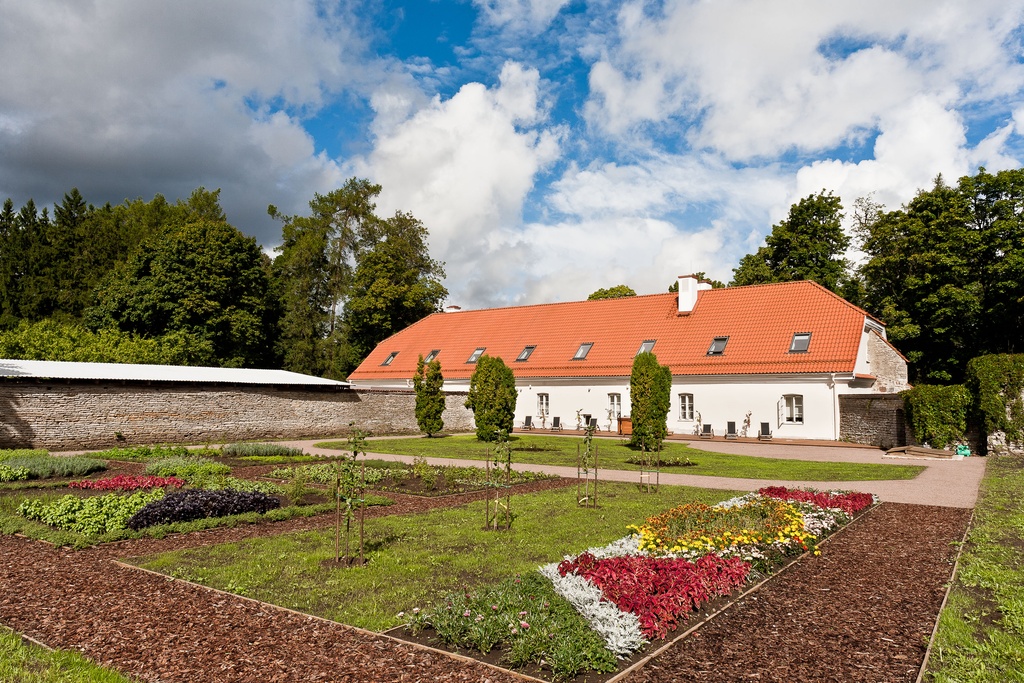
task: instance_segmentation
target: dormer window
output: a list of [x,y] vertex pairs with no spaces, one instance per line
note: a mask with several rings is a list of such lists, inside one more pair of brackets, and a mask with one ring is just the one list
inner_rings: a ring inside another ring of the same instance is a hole
[[525,346],[521,353],[516,357],[516,362],[522,362],[528,360],[533,351],[535,350],[536,346]]
[[804,353],[808,351],[811,337],[811,333],[794,333],[789,351],[791,353]]
[[425,363],[428,363],[434,360],[440,352],[440,349],[435,349],[428,354],[424,360]]
[[392,352],[385,360],[380,366],[388,366],[392,363],[399,353],[400,352]]
[[726,347],[729,337],[715,337],[712,342],[707,352],[708,356],[717,355],[722,355]]
[[481,348],[476,348],[466,362],[467,363],[476,363],[485,350],[485,347],[479,347]]
[[572,360],[584,360],[587,356],[593,345],[593,343],[582,343],[573,357]]
[[654,347],[656,343],[656,340],[645,340],[641,345],[636,355],[643,353],[648,353],[652,352]]

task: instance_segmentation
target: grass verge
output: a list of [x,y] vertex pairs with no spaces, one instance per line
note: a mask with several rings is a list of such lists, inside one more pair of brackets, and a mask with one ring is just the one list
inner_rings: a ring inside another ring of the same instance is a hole
[[942,683],[993,682],[1024,682],[1024,501],[1024,456],[998,456],[988,460],[973,523],[960,559],[959,569],[948,601],[939,618],[939,626],[929,663],[928,680]]
[[402,623],[397,613],[429,604],[449,591],[492,584],[591,546],[606,544],[625,535],[627,525],[639,523],[651,515],[690,501],[716,502],[730,497],[733,492],[664,486],[656,493],[642,493],[632,484],[602,483],[599,493],[600,508],[586,510],[575,505],[575,489],[567,488],[516,496],[511,500],[515,520],[511,531],[483,531],[483,502],[411,516],[384,517],[365,521],[367,565],[338,568],[323,565],[334,558],[334,531],[303,532],[174,552],[134,561],[140,566],[166,574],[378,632]]
[[127,678],[115,671],[95,664],[78,653],[67,651],[51,651],[35,645],[27,644],[16,633],[0,625],[0,681],[6,681],[22,683],[130,683],[131,679]]
[[[792,481],[855,481],[912,479],[924,470],[922,466],[904,465],[819,462],[734,455],[701,451],[680,443],[666,442],[661,453],[666,458],[688,459],[697,465],[686,467],[665,467],[663,471],[696,475]],[[417,439],[375,439],[368,442],[369,452],[417,456],[482,460],[487,458],[488,444],[477,441],[475,437],[462,435]],[[576,465],[577,447],[583,440],[578,438],[540,435],[515,435],[511,437],[514,462],[521,464],[559,465],[572,467]],[[595,440],[598,446],[598,464],[604,469],[639,470],[639,465],[628,463],[628,459],[637,455],[637,451],[616,439]],[[320,448],[347,449],[347,442],[323,442],[315,445]]]

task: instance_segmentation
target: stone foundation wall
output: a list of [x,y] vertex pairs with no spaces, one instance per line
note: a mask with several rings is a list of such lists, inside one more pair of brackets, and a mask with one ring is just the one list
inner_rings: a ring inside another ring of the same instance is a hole
[[904,417],[904,404],[901,396],[893,394],[850,394],[839,396],[840,428],[840,439],[844,441],[872,445],[885,449],[908,445],[917,445]]
[[[376,434],[419,433],[415,418],[415,396],[412,390],[327,389],[241,385],[190,384],[42,383],[0,383],[0,448],[29,447],[63,450],[102,448],[125,444],[194,443],[280,438],[318,437],[345,434],[352,424]],[[445,431],[473,431],[473,413],[464,407],[465,394],[446,394]]]
[[998,431],[987,436],[987,452],[991,455],[1024,455],[1024,443],[1009,441],[1005,432]]

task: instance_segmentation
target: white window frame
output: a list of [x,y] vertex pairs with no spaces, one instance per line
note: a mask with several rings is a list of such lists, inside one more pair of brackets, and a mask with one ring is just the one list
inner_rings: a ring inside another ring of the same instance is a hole
[[782,424],[804,424],[803,395],[797,394],[789,394],[783,396],[783,403]]
[[608,404],[614,418],[618,418],[621,417],[621,412],[622,402],[620,393],[608,393]]
[[678,395],[679,401],[679,421],[690,422],[694,421],[694,398],[692,393],[681,393]]
[[550,414],[550,397],[548,393],[537,393],[537,414],[546,416]]
[[389,356],[381,364],[381,366],[390,366],[391,364],[399,354],[399,352],[391,352]]
[[469,364],[476,363],[480,357],[485,351],[487,347],[477,347],[465,363]]
[[434,360],[440,352],[440,349],[434,349],[428,354],[424,360],[425,363],[428,363]]

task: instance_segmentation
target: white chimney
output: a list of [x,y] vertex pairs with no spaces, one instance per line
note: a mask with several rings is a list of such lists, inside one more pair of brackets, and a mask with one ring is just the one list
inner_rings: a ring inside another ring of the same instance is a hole
[[444,310],[444,312],[448,313],[452,313],[456,312],[461,311],[461,306],[455,305],[448,305]]
[[685,315],[691,313],[697,301],[698,292],[713,288],[709,282],[701,281],[694,275],[683,275],[678,277],[678,313]]

